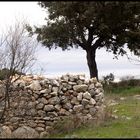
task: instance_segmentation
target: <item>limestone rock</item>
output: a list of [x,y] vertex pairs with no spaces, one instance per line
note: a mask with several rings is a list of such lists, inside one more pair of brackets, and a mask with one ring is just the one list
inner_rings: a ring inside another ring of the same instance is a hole
[[89,85],[88,89],[91,90],[89,89],[94,89],[95,87],[95,85],[93,83]]
[[83,108],[83,106],[81,105],[75,105],[73,108],[74,111],[77,112],[81,112]]
[[57,97],[53,97],[48,100],[49,104],[50,104],[54,105],[59,104],[60,100],[59,97],[55,96]]
[[72,108],[71,102],[70,104],[69,102],[67,103],[62,107],[68,110]]
[[35,116],[37,114],[37,110],[34,108],[31,109],[27,111],[26,110],[26,115],[34,117],[32,116]]
[[52,91],[48,89],[44,89],[40,91],[40,94],[47,94]]
[[80,85],[84,84],[84,81],[82,80],[77,80],[77,84]]
[[76,82],[68,82],[68,84],[74,86],[72,85],[76,85]]
[[11,129],[7,126],[2,126],[0,129],[0,138],[11,138],[11,133],[12,135]]
[[73,86],[73,89],[77,92],[83,92],[87,91],[88,86],[84,84],[80,84],[82,85],[77,85]]
[[97,88],[95,91],[95,94],[99,94],[100,93],[100,89]]
[[12,86],[17,87],[25,87],[26,85],[25,81],[23,80],[18,80],[12,84],[14,85]]
[[45,129],[42,127],[36,127],[35,130],[39,132],[43,132]]
[[67,117],[70,113],[64,109],[62,107],[59,112],[59,115],[63,115],[61,116],[65,115],[63,116],[67,115]]
[[66,81],[67,83],[69,79],[69,76],[67,75],[62,75],[62,79]]
[[79,103],[79,102],[76,97],[73,97],[71,101],[71,104],[78,105]]
[[21,119],[18,117],[11,117],[10,120],[10,122],[14,123],[19,121]]
[[53,96],[57,96],[59,94],[55,91],[53,92],[51,92],[50,95]]
[[91,83],[95,83],[93,84],[97,83],[97,79],[95,77],[93,78],[92,78],[88,81]]
[[27,109],[30,109],[35,107],[35,102],[29,102],[27,106]]
[[43,97],[38,99],[39,102],[44,104],[48,104],[48,100],[45,98]]
[[38,110],[38,115],[42,117],[45,117],[46,116],[46,112],[42,110]]
[[37,103],[36,109],[41,109],[45,106],[44,105],[43,103],[39,103],[38,105]]
[[95,107],[93,105],[87,104],[86,106],[85,104],[85,109],[89,109]]
[[90,108],[89,111],[92,116],[95,115],[96,111],[96,108]]
[[100,88],[102,88],[102,84],[98,82],[95,84],[95,87]]
[[41,90],[41,86],[39,82],[40,81],[35,80],[37,81],[33,81],[28,87],[32,90],[37,90],[37,91]]
[[104,96],[104,95],[101,91],[99,94],[95,95],[95,100],[101,100]]
[[53,111],[55,109],[53,105],[45,105],[44,107],[44,111]]
[[79,94],[78,92],[77,100],[80,101],[82,100],[83,94],[81,91]]
[[27,126],[23,126],[18,128],[12,133],[12,137],[15,138],[38,138],[39,136],[39,135],[37,131],[34,131],[36,130],[32,128]]
[[51,117],[44,117],[43,120],[47,121],[51,120]]
[[46,85],[50,83],[49,79],[46,78],[40,81],[41,86],[42,85]]
[[86,75],[82,74],[80,76],[79,74],[79,79],[84,81],[85,80],[85,76]]
[[89,100],[85,99],[82,99],[82,105],[86,105],[89,104]]
[[96,93],[94,89],[90,89],[89,92],[92,98]]
[[53,80],[52,82],[53,86],[55,86],[59,87],[60,84],[59,83],[57,80]]
[[57,93],[59,89],[58,87],[52,87],[52,91]]
[[95,105],[96,103],[96,101],[92,98],[91,97],[89,104],[91,105]]
[[27,123],[31,128],[35,128],[37,125],[34,120],[28,120]]
[[60,99],[61,104],[62,103],[66,103],[67,101],[67,100],[66,96],[61,96]]
[[85,92],[84,94],[83,92],[83,98],[90,100],[91,98],[91,96],[89,92]]
[[52,112],[48,112],[47,114],[48,116],[53,118],[58,116],[58,114],[54,111]]

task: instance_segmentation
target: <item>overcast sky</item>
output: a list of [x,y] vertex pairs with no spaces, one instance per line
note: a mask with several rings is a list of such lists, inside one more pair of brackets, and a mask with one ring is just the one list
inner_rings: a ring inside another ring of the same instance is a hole
[[[40,49],[38,49],[37,55],[37,59],[38,59],[35,66],[34,67],[33,72],[36,73],[40,74],[44,74],[48,76],[59,76],[63,74],[70,73],[85,73],[89,77],[89,73],[87,65],[86,56],[86,52],[83,50],[79,48],[80,49],[72,49],[69,51],[63,51],[60,49],[52,50],[50,51],[44,47],[40,47]],[[27,19],[28,22],[32,25],[40,25],[45,24],[45,20],[44,20],[46,13],[44,10],[37,5],[37,2],[0,2],[0,29],[2,33],[5,29],[6,31],[7,26],[13,24],[15,20],[15,18],[20,19],[23,17]],[[114,59],[113,58],[113,54],[107,52],[103,49],[99,50],[97,50],[96,58],[97,62],[99,77],[105,76],[106,75],[110,73],[112,73],[117,77],[129,75],[140,76],[140,62],[137,66],[135,61],[130,62],[126,57],[127,56],[122,57],[120,56],[118,60]]]

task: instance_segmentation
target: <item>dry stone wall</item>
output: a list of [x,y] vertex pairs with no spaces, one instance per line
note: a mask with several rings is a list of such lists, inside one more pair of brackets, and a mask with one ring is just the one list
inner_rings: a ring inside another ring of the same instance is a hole
[[11,129],[12,134],[18,136],[17,131],[21,132],[20,128],[21,129],[28,127],[27,130],[32,129],[36,130],[37,137],[43,133],[48,132],[55,122],[62,120],[64,116],[77,115],[83,120],[87,120],[95,118],[96,114],[101,108],[103,104],[104,98],[104,93],[103,89],[102,84],[98,82],[95,78],[89,79],[85,79],[85,75],[72,75],[66,74],[68,75],[64,75],[57,79],[45,78],[37,76],[24,76],[19,80],[14,83],[12,89],[10,93],[10,100],[11,108],[6,112],[5,116],[4,121],[1,125],[1,127],[7,127]]

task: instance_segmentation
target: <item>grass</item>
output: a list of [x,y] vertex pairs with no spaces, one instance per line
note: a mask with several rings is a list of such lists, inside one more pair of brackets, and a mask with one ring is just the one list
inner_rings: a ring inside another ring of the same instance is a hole
[[132,94],[136,94],[140,93],[140,87],[131,87],[123,88],[125,87],[122,87],[118,88],[113,88],[111,92],[114,93],[119,94],[123,94],[125,97],[126,93],[128,95]]
[[125,95],[124,96],[128,95],[139,94],[140,92],[140,80],[138,79],[131,79],[129,80],[124,80],[118,83],[113,83],[111,82],[108,86],[107,84],[103,84],[105,92],[108,93],[120,94],[121,96]]
[[[105,95],[106,101],[113,100],[115,100],[118,104],[106,107],[106,112],[110,112],[113,115],[117,116],[119,118],[115,119],[114,119],[111,117],[106,118],[104,122],[99,125],[94,125],[94,123],[90,123],[93,124],[88,126],[83,126],[72,131],[71,132],[56,134],[51,135],[50,138],[140,138],[140,99],[138,99],[134,98],[134,95],[139,94],[140,96],[140,87],[132,87],[128,88],[122,88],[118,89],[118,88],[113,92],[115,93],[106,93],[105,91]],[[124,97],[123,101],[122,99],[121,101],[121,97]]]

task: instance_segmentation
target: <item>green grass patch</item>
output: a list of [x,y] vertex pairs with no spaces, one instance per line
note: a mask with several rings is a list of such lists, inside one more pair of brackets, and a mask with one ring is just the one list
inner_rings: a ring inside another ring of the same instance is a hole
[[105,94],[118,94],[122,96],[132,95],[139,94],[140,94],[140,86],[138,87],[139,86],[130,87],[132,86],[123,87],[119,86],[121,87],[113,87],[115,86],[111,87],[113,86],[108,87],[110,86],[104,88],[105,92]]
[[138,79],[132,79],[128,80],[123,80],[117,83],[110,82],[109,85],[105,83],[103,83],[103,88],[104,86],[105,93],[112,93],[119,94],[124,95],[122,94],[126,95],[139,94],[140,94],[140,80]]
[[129,94],[129,95],[132,94],[136,94],[140,93],[140,87],[129,87],[129,86],[125,88],[123,87],[118,88],[120,87],[116,88],[114,88],[112,89],[112,93],[121,94],[126,94],[124,95]]
[[[140,99],[133,98],[135,97],[133,96],[125,96],[127,97],[123,100],[119,100],[122,96],[119,94],[112,94],[108,95],[110,96],[106,95],[107,97],[105,98],[114,99],[112,100],[117,99],[118,104],[112,106],[108,106],[107,109],[107,111],[111,111],[113,115],[119,116],[118,117],[117,119],[107,118],[104,122],[97,126],[93,124],[92,126],[91,124],[88,126],[83,126],[80,128],[76,129],[73,131],[69,133],[55,134],[49,137],[52,138],[140,138]],[[137,88],[134,90],[137,91]]]

